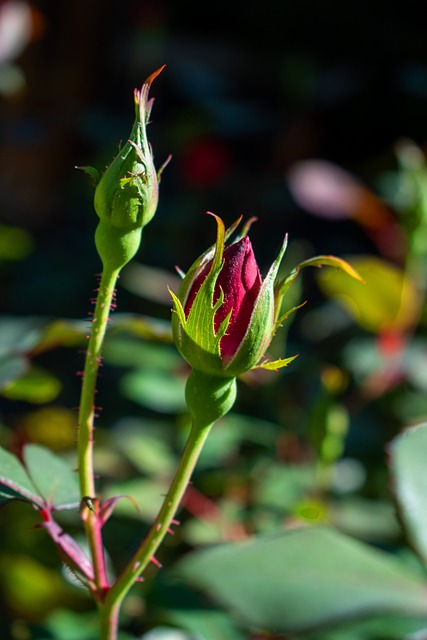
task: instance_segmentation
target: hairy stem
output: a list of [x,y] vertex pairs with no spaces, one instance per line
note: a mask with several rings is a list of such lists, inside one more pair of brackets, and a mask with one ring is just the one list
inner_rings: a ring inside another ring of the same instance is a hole
[[[113,300],[119,270],[112,271],[104,268],[100,282],[86,356],[83,374],[79,414],[78,449],[78,468],[81,497],[93,499],[96,497],[93,461],[95,403],[96,384],[98,372],[101,362],[102,347],[108,321],[111,304]],[[94,595],[99,599],[108,587],[105,565],[101,529],[95,510],[86,509],[83,520],[94,566],[95,580],[97,591]]]
[[[110,611],[120,603],[150,562],[156,562],[155,553],[173,524],[173,520],[186,489],[203,446],[213,424],[209,424],[201,427],[193,425],[175,475],[158,514],[149,532],[128,564],[106,595],[105,602],[100,605],[103,617],[108,617]],[[104,637],[110,640],[110,636]]]

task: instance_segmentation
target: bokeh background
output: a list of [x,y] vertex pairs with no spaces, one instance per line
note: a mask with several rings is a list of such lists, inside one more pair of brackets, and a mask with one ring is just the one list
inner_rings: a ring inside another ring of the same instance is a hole
[[[215,238],[214,224],[204,213],[212,210],[230,224],[239,216],[258,218],[250,235],[263,274],[278,252],[285,233],[290,233],[284,271],[315,254],[334,254],[352,261],[368,282],[365,289],[328,270],[307,270],[289,294],[288,308],[308,300],[271,347],[275,357],[300,353],[298,360],[279,375],[251,376],[241,382],[237,406],[205,456],[181,519],[187,524],[163,552],[166,565],[194,546],[282,526],[291,520],[327,521],[373,544],[393,550],[404,544],[390,495],[385,446],[405,425],[425,418],[427,375],[424,309],[427,219],[424,152],[427,133],[427,49],[419,2],[266,1],[262,3],[75,0],[71,2],[0,0],[0,444],[19,455],[25,442],[41,442],[73,460],[75,421],[88,315],[100,266],[92,239],[97,222],[90,179],[75,166],[106,167],[129,132],[133,121],[133,92],[158,66],[167,66],[151,87],[155,100],[149,132],[157,167],[173,156],[162,176],[158,214],[145,231],[138,258],[123,273],[118,291],[118,305],[100,383],[99,468],[105,493],[129,483],[144,511],[143,526],[148,526],[163,484],[173,468],[188,424],[182,394],[186,370],[169,340],[170,303],[166,286],[177,287],[176,264],[184,270]],[[64,630],[92,615],[91,605],[76,587],[57,577],[60,566],[42,533],[31,530],[38,517],[25,505],[10,503],[0,510],[0,560],[2,638],[66,638]],[[165,585],[136,592],[125,611],[129,632],[141,635],[167,618],[170,594]],[[124,506],[106,538],[118,567],[141,532],[141,517]]]

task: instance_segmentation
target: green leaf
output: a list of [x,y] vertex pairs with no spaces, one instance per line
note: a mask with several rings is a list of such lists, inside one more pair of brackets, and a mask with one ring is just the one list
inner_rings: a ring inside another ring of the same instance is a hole
[[0,447],[0,495],[7,498],[22,498],[39,505],[43,502],[36,488],[32,482],[25,469],[16,456],[4,449]]
[[56,398],[61,390],[61,383],[59,379],[39,367],[31,366],[30,370],[3,390],[2,394],[6,397],[13,400],[22,400],[28,402],[39,404],[50,402]]
[[46,501],[56,509],[69,509],[76,508],[80,502],[80,496],[78,483],[76,474],[71,468],[68,463],[45,448],[35,444],[30,444],[25,447],[24,452],[24,461],[27,469],[32,481]]
[[5,316],[0,319],[0,355],[11,353],[15,354],[26,353],[31,350],[38,344],[44,328],[46,320],[36,317],[28,317],[24,318],[9,316]]
[[[12,607],[17,619],[41,620],[53,609],[60,606],[66,606],[71,600],[71,594],[58,571],[50,566],[45,566],[37,560],[25,555],[8,553],[0,556],[0,578],[2,585],[2,599],[8,608]],[[7,633],[4,627],[4,618],[2,624],[2,637],[7,637]]]
[[191,554],[178,563],[175,574],[208,593],[210,597],[232,612],[249,627],[283,633],[311,631],[343,619],[358,619],[373,615],[394,614],[427,617],[427,584],[394,557],[358,542],[332,529],[321,526],[284,531],[274,536],[263,536],[235,544],[227,544]]
[[74,611],[64,607],[55,609],[43,622],[43,627],[46,631],[43,637],[50,638],[57,640],[99,640],[99,621],[96,612]]
[[33,240],[30,234],[24,229],[14,226],[0,224],[0,260],[21,260],[26,258],[31,252],[33,248]]
[[169,483],[167,479],[164,480],[156,479],[135,478],[130,480],[116,484],[110,484],[106,486],[103,492],[103,497],[107,499],[119,496],[126,498],[131,496],[133,500],[127,499],[123,499],[117,502],[114,509],[114,515],[138,519],[151,524],[161,507],[162,502],[162,498],[166,493],[169,487]]
[[186,406],[185,401],[185,380],[177,377],[169,376],[163,371],[154,369],[146,369],[130,372],[121,378],[120,385],[125,396],[138,404],[163,413],[176,413],[184,411]]
[[46,325],[45,329],[37,345],[32,351],[33,355],[59,346],[72,347],[82,344],[86,345],[85,337],[88,331],[86,321],[70,319],[55,319]]
[[178,462],[167,437],[170,432],[169,424],[156,421],[152,423],[134,418],[123,418],[116,424],[112,434],[111,443],[114,449],[124,455],[135,467],[139,471],[146,475],[158,476],[162,477],[167,476],[172,477]]
[[10,354],[0,357],[0,390],[6,389],[19,378],[24,375],[28,367],[28,362],[25,357],[18,355],[8,355]]
[[427,440],[427,422],[406,430],[392,441],[390,448],[390,461],[391,469],[394,479],[394,489],[398,502],[402,519],[411,543],[427,567],[427,481],[426,462]]
[[[215,640],[221,637],[221,640],[245,640],[245,636],[233,624],[229,617],[219,610],[177,608],[177,609],[163,610],[163,614],[168,623],[175,624],[191,633],[191,639]],[[169,636],[169,640],[173,637]],[[177,640],[181,637],[177,636]]]
[[423,640],[426,636],[426,618],[394,616],[383,616],[361,622],[350,624],[339,625],[332,630],[308,635],[306,640],[403,640]]
[[110,337],[105,347],[103,354],[104,359],[110,363],[117,366],[134,368],[164,370],[169,373],[171,370],[178,369],[182,366],[182,361],[176,349],[172,346],[159,343],[149,343],[133,336],[127,335],[116,335]]
[[318,282],[325,294],[336,299],[364,330],[373,332],[392,331],[402,332],[412,327],[418,322],[421,302],[420,295],[412,279],[399,268],[379,258],[370,256],[353,258],[351,262],[367,283],[363,286],[355,280],[349,280],[343,272],[327,270],[318,274]]

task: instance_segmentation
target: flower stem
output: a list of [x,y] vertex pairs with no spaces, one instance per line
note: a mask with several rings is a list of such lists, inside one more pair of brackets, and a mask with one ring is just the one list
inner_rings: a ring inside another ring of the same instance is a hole
[[107,607],[103,604],[99,605],[98,609],[100,625],[100,640],[117,640],[119,612],[121,602],[117,603],[112,603],[111,606]]
[[158,514],[148,534],[123,571],[106,595],[105,601],[100,606],[103,617],[108,616],[113,607],[119,605],[132,586],[151,561],[156,562],[155,553],[173,524],[173,520],[186,489],[199,456],[213,423],[201,426],[193,425],[191,429],[180,461],[173,480],[168,491]]
[[[96,384],[98,371],[101,363],[101,355],[103,342],[108,322],[110,309],[114,294],[119,271],[104,268],[100,282],[86,356],[83,374],[79,414],[78,449],[78,468],[81,497],[93,499],[96,497],[94,476],[93,458],[95,403]],[[94,594],[98,600],[109,586],[106,574],[102,539],[101,528],[95,511],[87,509],[83,519],[94,566],[95,581],[97,590]]]

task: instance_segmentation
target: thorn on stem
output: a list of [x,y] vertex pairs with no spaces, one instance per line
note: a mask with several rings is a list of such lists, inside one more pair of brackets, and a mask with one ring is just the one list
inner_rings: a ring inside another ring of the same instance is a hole
[[162,565],[153,555],[150,559],[150,560],[153,564],[159,568],[162,568]]

